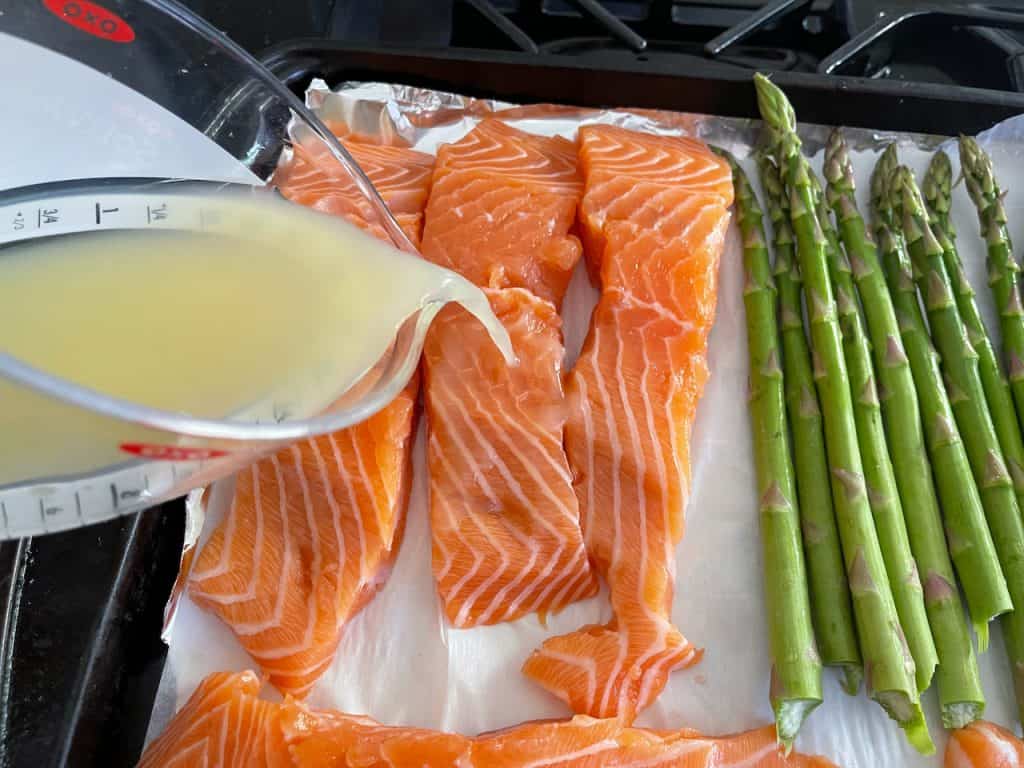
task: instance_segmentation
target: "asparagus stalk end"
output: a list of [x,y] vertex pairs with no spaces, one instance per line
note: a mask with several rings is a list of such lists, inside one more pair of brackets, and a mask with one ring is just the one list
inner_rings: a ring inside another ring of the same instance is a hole
[[981,717],[984,711],[984,705],[976,702],[969,702],[965,701],[947,705],[942,708],[942,723],[944,728],[948,730],[954,730],[965,727]]
[[863,670],[860,664],[844,664],[840,666],[840,684],[845,693],[851,696],[856,696],[860,689],[863,678]]
[[778,701],[773,707],[775,718],[777,740],[787,755],[790,751],[794,741],[805,719],[821,703],[821,699],[784,699]]

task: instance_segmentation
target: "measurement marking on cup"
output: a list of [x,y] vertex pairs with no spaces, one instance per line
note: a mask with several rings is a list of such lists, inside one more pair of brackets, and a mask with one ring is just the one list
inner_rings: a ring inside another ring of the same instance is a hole
[[120,501],[126,501],[136,500],[142,495],[143,491],[134,489],[123,490],[119,490],[116,483],[111,483],[110,488],[113,501],[113,505],[115,509],[120,509]]
[[77,516],[80,522],[84,525],[84,521],[80,496],[78,490],[74,494],[76,505]]
[[40,228],[44,225],[59,223],[59,208],[37,208],[37,228]]
[[101,224],[103,214],[109,214],[118,212],[120,210],[118,207],[108,208],[102,208],[100,202],[95,202],[95,222],[97,225]]
[[0,511],[3,517],[5,529],[9,532],[10,531],[8,515],[5,503],[0,502]]
[[154,221],[162,221],[168,218],[167,203],[163,203],[157,206],[146,206],[147,216],[147,224],[151,224]]
[[39,498],[39,505],[41,518],[41,522],[43,526],[44,531],[48,531],[48,528],[46,516],[46,510],[45,505],[43,499]]
[[41,497],[39,500],[41,514],[43,515],[44,525],[46,518],[60,514],[64,510],[63,506],[58,505],[52,506],[46,506],[44,501]]

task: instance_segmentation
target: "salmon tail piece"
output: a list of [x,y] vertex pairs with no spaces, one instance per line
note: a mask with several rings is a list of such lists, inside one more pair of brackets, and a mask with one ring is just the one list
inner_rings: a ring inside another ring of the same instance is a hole
[[661,639],[654,642],[648,639],[641,640],[613,624],[607,625],[589,625],[569,634],[549,639],[526,660],[522,671],[543,688],[568,704],[572,711],[598,718],[619,718],[624,722],[630,722],[658,696],[665,686],[671,672],[699,663],[704,651],[695,647],[673,627],[664,625]]
[[629,722],[663,690],[672,671],[697,662],[701,655],[671,623],[675,576],[675,549],[682,537],[690,482],[690,436],[698,402],[708,377],[707,342],[716,309],[718,267],[729,219],[732,191],[730,169],[700,141],[640,133],[612,126],[586,126],[580,129],[580,155],[584,176],[584,193],[579,216],[591,273],[600,275],[601,293],[581,355],[566,381],[567,418],[564,443],[580,505],[581,526],[590,560],[607,583],[614,620],[606,626],[592,626],[549,640],[525,662],[523,673],[581,713]]

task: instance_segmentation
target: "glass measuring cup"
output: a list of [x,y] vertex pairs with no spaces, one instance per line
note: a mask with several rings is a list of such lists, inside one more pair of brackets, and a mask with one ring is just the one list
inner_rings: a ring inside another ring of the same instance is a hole
[[[229,213],[270,204],[251,188],[266,182],[294,142],[322,145],[337,162],[336,173],[364,194],[393,246],[412,255],[416,252],[374,189],[342,146],[294,96],[246,54],[199,19],[169,0],[118,0],[101,5],[83,0],[45,0],[16,3],[0,14],[0,65],[23,74],[0,83],[6,106],[0,127],[24,152],[24,162],[13,162],[0,173],[0,260],[17,252],[17,243],[105,230],[151,231],[154,227],[220,233],[233,216],[213,216],[228,197],[213,182],[230,182],[249,190],[234,192]],[[371,259],[394,259],[394,280],[433,269],[434,286],[395,328],[395,335],[356,381],[337,382],[337,391],[322,390],[283,417],[259,408],[238,408],[224,414],[194,414],[127,399],[40,368],[15,355],[0,352],[0,454],[7,469],[0,476],[0,537],[21,536],[70,528],[142,508],[210,482],[286,442],[342,428],[365,418],[391,400],[413,374],[428,323],[448,300],[457,300],[480,317],[494,321],[482,293],[455,275],[366,240],[359,245]],[[206,180],[209,184],[165,183],[178,178]],[[126,349],[125,374],[131,376],[131,349]],[[499,342],[508,350],[508,340],[497,325]],[[331,219],[343,239],[345,224]]]

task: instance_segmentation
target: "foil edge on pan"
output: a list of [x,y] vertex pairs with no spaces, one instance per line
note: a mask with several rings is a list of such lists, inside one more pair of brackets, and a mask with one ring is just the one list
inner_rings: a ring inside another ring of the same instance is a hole
[[165,606],[163,624],[160,636],[165,645],[170,645],[174,619],[177,613],[177,609],[186,586],[206,518],[206,504],[209,498],[209,487],[192,490],[187,496],[185,502],[185,529],[178,574]]
[[[476,98],[414,86],[376,82],[344,81],[332,89],[321,79],[315,79],[307,90],[306,103],[326,119],[344,121],[352,131],[373,136],[383,143],[407,145],[416,148],[440,129],[454,127],[465,121],[468,128],[480,118],[490,115],[509,120],[542,121],[557,132],[571,132],[582,123],[602,123],[667,135],[688,135],[729,150],[741,157],[747,157],[757,142],[761,127],[761,120],[648,109],[604,109],[555,104],[518,105],[508,102]],[[951,141],[948,136],[881,131],[857,128],[843,128],[851,150],[871,150],[888,143],[933,150]],[[808,154],[815,155],[822,149],[833,126],[801,123],[798,129]]]

